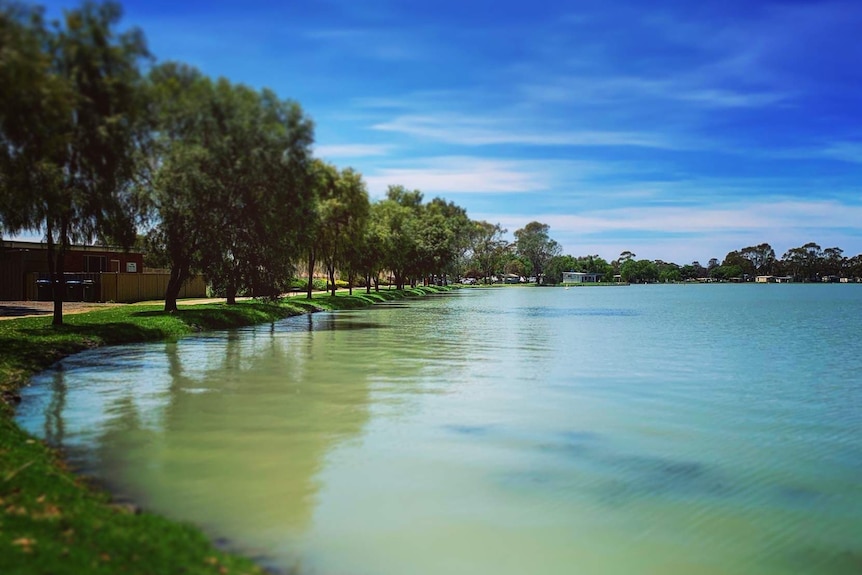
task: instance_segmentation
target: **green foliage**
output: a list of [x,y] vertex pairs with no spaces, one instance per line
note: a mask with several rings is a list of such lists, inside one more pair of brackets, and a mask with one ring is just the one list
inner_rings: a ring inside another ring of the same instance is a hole
[[325,264],[329,277],[330,288],[333,293],[337,286],[335,275],[337,269],[343,268],[351,279],[361,264],[361,255],[359,251],[369,215],[369,202],[367,190],[360,174],[349,168],[339,171],[333,166],[318,162],[316,167],[318,184],[316,188],[317,214],[315,245],[315,251]]
[[471,236],[472,244],[471,248],[472,254],[471,263],[486,283],[490,283],[490,278],[501,270],[504,258],[509,252],[509,244],[502,238],[506,231],[499,224],[493,224],[484,221],[474,222]]
[[620,273],[622,281],[632,283],[650,283],[658,281],[659,277],[659,271],[657,266],[654,262],[647,260],[641,260],[627,259],[620,267]]
[[550,259],[546,267],[545,274],[545,283],[552,284],[558,284],[562,282],[563,278],[563,272],[570,271],[582,271],[577,260],[573,256],[567,255],[555,256]]
[[269,90],[258,91],[220,79],[215,83],[191,68],[171,63],[154,68],[150,75],[155,120],[160,136],[153,148],[153,165],[159,166],[153,175],[153,202],[159,214],[159,224],[151,234],[152,246],[164,253],[170,262],[173,276],[166,298],[166,309],[175,309],[177,288],[192,270],[203,270],[217,292],[226,294],[230,303],[242,290],[257,295],[274,296],[286,290],[302,245],[302,234],[310,202],[312,125],[297,104],[280,100]]
[[[0,6],[0,97],[0,222],[7,232],[31,231],[44,233],[48,248],[49,265],[55,284],[64,282],[64,257],[69,245],[109,237],[127,247],[135,240],[135,219],[139,212],[132,185],[140,157],[139,152],[149,134],[138,62],[149,56],[141,33],[135,29],[119,34],[115,30],[122,12],[118,3],[84,3],[80,8],[67,11],[59,24],[47,27],[41,10],[3,2]],[[62,324],[62,300],[55,300],[54,324]]]
[[530,261],[532,269],[531,273],[536,276],[539,283],[543,282],[546,267],[553,257],[560,255],[562,249],[557,242],[551,239],[548,234],[550,227],[546,224],[534,221],[529,223],[523,228],[515,231],[516,247],[518,253]]

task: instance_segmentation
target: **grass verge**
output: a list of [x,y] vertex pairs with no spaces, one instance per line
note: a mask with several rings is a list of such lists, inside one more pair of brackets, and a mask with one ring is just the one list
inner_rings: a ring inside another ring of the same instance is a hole
[[321,294],[310,301],[293,297],[273,303],[249,301],[232,306],[209,304],[185,307],[171,315],[154,306],[131,305],[66,316],[62,327],[52,328],[50,316],[0,321],[0,393],[6,401],[0,401],[0,574],[105,574],[219,574],[263,573],[261,568],[249,559],[218,550],[198,528],[114,503],[106,492],[93,487],[65,467],[61,452],[26,434],[15,424],[11,404],[30,377],[63,357],[97,346],[178,338],[198,331],[230,328],[268,322],[313,311],[362,308],[383,301],[426,295],[446,288],[423,287],[410,289],[330,296]]

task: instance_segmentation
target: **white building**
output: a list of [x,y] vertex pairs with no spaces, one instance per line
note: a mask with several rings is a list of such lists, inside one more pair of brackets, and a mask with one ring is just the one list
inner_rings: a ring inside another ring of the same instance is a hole
[[571,272],[563,272],[562,277],[562,283],[596,283],[602,275],[601,273]]

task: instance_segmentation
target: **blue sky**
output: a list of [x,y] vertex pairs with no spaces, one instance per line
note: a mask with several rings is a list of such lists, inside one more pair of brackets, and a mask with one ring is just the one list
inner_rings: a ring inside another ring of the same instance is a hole
[[[316,154],[340,167],[353,166],[363,174],[373,197],[380,197],[390,183],[421,189],[428,200],[439,195],[466,208],[471,217],[500,223],[511,232],[535,219],[551,225],[551,235],[572,255],[598,254],[609,260],[630,249],[640,258],[701,263],[747,245],[769,242],[778,254],[810,241],[843,248],[847,257],[862,252],[862,41],[862,2],[787,1],[555,2],[362,0],[247,1],[243,2],[135,0],[125,2],[124,26],[140,26],[156,59],[184,61],[212,76],[275,90],[281,97],[297,100],[316,123]],[[47,2],[51,16],[77,2]]]

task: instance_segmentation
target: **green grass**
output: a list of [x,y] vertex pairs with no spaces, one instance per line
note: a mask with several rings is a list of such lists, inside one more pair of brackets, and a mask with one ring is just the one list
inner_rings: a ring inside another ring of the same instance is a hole
[[[250,559],[220,551],[195,527],[111,503],[110,495],[90,485],[66,468],[60,452],[23,432],[13,421],[13,410],[7,402],[0,402],[0,574],[29,574],[131,573],[142,574],[220,574],[263,573]],[[131,305],[66,316],[62,327],[51,327],[51,317],[27,318],[0,321],[0,392],[10,402],[33,374],[46,368],[63,357],[90,348],[106,345],[180,338],[196,331],[222,329],[269,322],[293,315],[322,310],[354,309],[393,299],[422,296],[446,289],[433,287],[365,293],[355,290],[353,296],[319,294],[310,301],[295,296],[273,303],[250,301],[231,306],[215,304],[182,307],[178,313],[168,314],[156,306]]]

